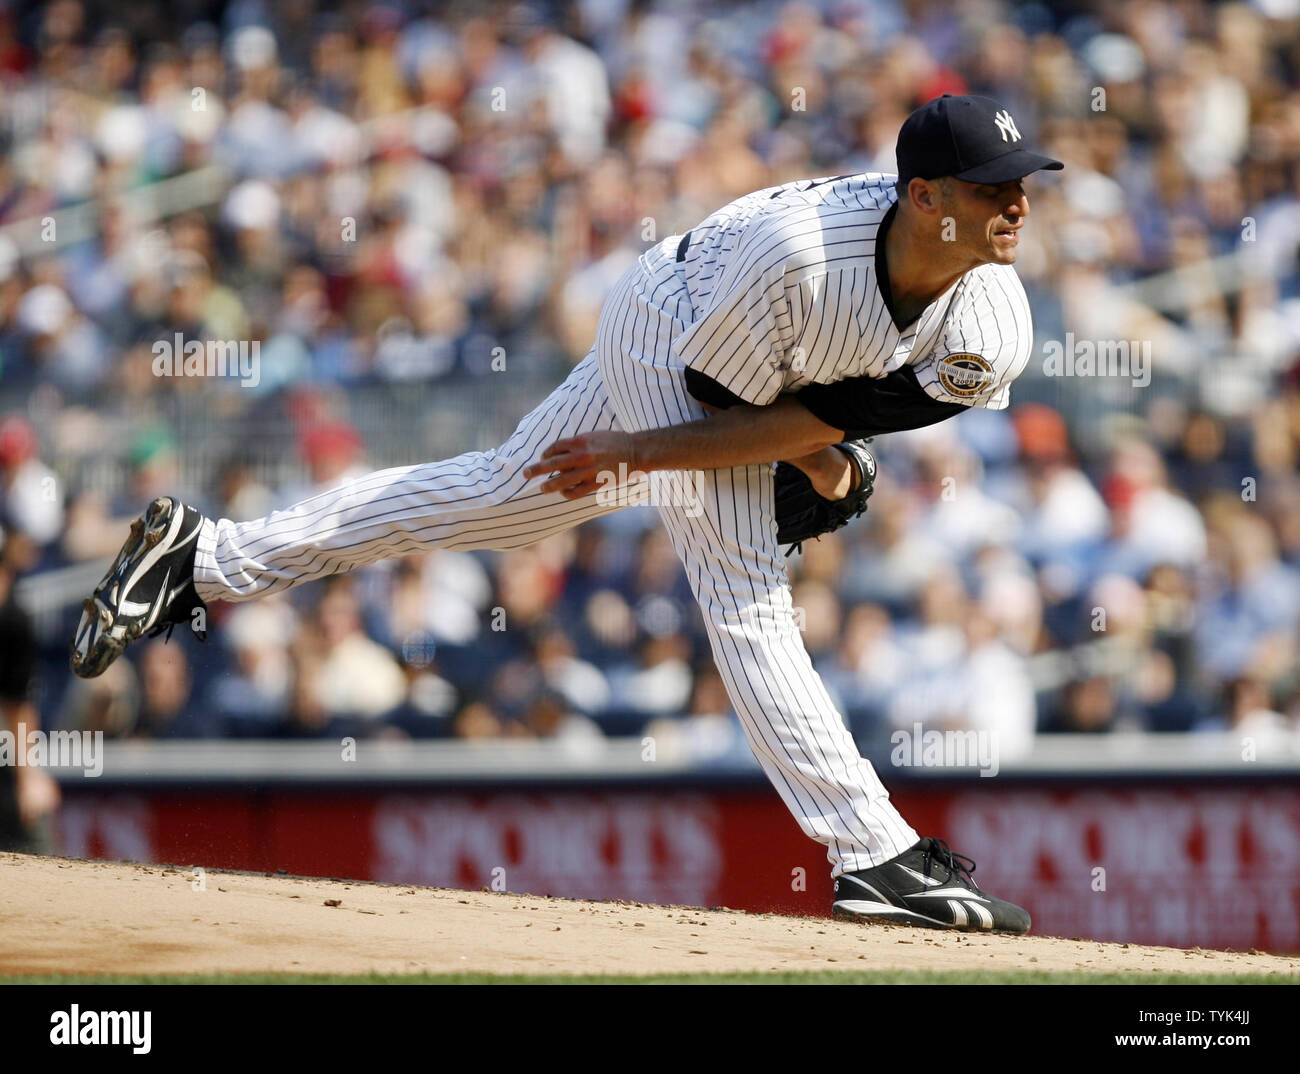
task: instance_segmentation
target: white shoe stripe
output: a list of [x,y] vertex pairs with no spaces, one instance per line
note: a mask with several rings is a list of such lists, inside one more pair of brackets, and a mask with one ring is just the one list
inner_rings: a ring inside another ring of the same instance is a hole
[[166,598],[167,588],[171,575],[172,569],[169,565],[161,584],[158,595],[145,622],[141,625],[141,632],[151,629],[167,602]]
[[966,925],[968,920],[966,912],[962,903],[954,899],[949,899],[948,904],[953,915],[954,924],[959,927]]
[[981,902],[989,902],[987,898],[982,895],[967,888],[954,886],[909,894],[906,898],[920,898],[929,897],[950,898],[954,897],[966,900],[975,900]]
[[941,885],[943,882],[936,878],[928,877],[921,873],[904,865],[898,864],[896,867],[908,874],[926,886],[933,887]]
[[[854,913],[871,914],[881,916],[893,916],[921,920],[932,920],[914,911],[885,902],[877,902],[861,900],[836,900],[834,904],[835,908]],[[935,924],[944,924],[936,920]]]
[[121,587],[121,599],[117,600],[119,614],[138,615],[148,610],[151,605],[127,600],[132,589],[143,576],[165,555],[172,550],[175,534],[183,524],[183,509],[178,509],[173,516],[166,535],[141,559],[127,580]]
[[[142,558],[121,590],[122,594],[128,594],[132,588],[159,559],[192,539],[202,526],[202,519],[184,538],[176,539],[176,531],[183,525],[184,508],[179,506],[171,524],[168,534]],[[123,599],[115,601],[117,615],[133,616],[148,615],[148,621],[141,626],[142,632],[151,628],[164,606],[171,601],[184,586],[178,587],[175,592],[168,593],[167,588],[171,574],[170,568],[156,598],[151,604]]]

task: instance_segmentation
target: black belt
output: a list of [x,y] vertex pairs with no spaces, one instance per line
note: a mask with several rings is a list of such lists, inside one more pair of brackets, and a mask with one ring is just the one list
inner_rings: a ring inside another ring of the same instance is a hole
[[691,231],[688,230],[682,237],[677,248],[675,261],[680,262],[685,261],[691,238]]

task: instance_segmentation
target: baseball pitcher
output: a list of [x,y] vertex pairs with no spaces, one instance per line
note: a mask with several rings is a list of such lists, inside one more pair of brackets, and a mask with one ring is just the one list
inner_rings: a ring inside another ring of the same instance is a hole
[[715,659],[755,756],[805,833],[827,847],[835,884],[833,911],[839,917],[974,931],[1027,932],[1029,914],[975,886],[974,863],[935,838],[921,838],[898,813],[871,765],[861,757],[804,649],[792,607],[783,547],[842,525],[864,509],[876,468],[864,438],[933,424],[975,406],[1003,409],[1033,343],[1029,305],[1013,267],[1029,207],[1023,177],[1062,164],[1026,150],[1012,114],[987,98],[944,95],[912,113],[897,138],[898,176],[863,174],[799,181],[749,194],[648,250],[620,280],[603,308],[594,347],[498,449],[372,473],[263,518],[242,522],[209,518],[169,497],[147,508],[86,605],[72,645],[71,668],[83,678],[98,675],[137,637],[192,619],[205,602],[250,600],[320,577],[428,549],[509,549],[524,546],[645,498],[647,475],[699,471],[688,499],[656,503],[703,613]]

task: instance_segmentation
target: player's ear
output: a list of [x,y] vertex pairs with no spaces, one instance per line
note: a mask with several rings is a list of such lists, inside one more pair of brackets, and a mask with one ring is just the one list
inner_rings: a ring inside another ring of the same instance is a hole
[[927,180],[914,177],[908,183],[906,194],[908,199],[917,210],[928,215],[939,213],[942,193],[938,180]]

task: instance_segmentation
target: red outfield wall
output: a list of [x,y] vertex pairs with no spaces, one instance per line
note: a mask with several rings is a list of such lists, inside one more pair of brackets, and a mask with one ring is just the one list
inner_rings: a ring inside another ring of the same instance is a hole
[[[830,884],[822,847],[804,838],[775,794],[765,788],[546,789],[487,792],[430,789],[262,790],[94,790],[84,784],[66,795],[58,831],[63,854],[464,888],[485,887],[566,896],[821,914],[828,911]],[[902,788],[892,798],[921,834],[939,835],[979,863],[976,879],[991,891],[1027,906],[1039,933],[1151,944],[1300,952],[1300,787],[1170,783],[1153,788],[1084,789],[1027,786]]]

